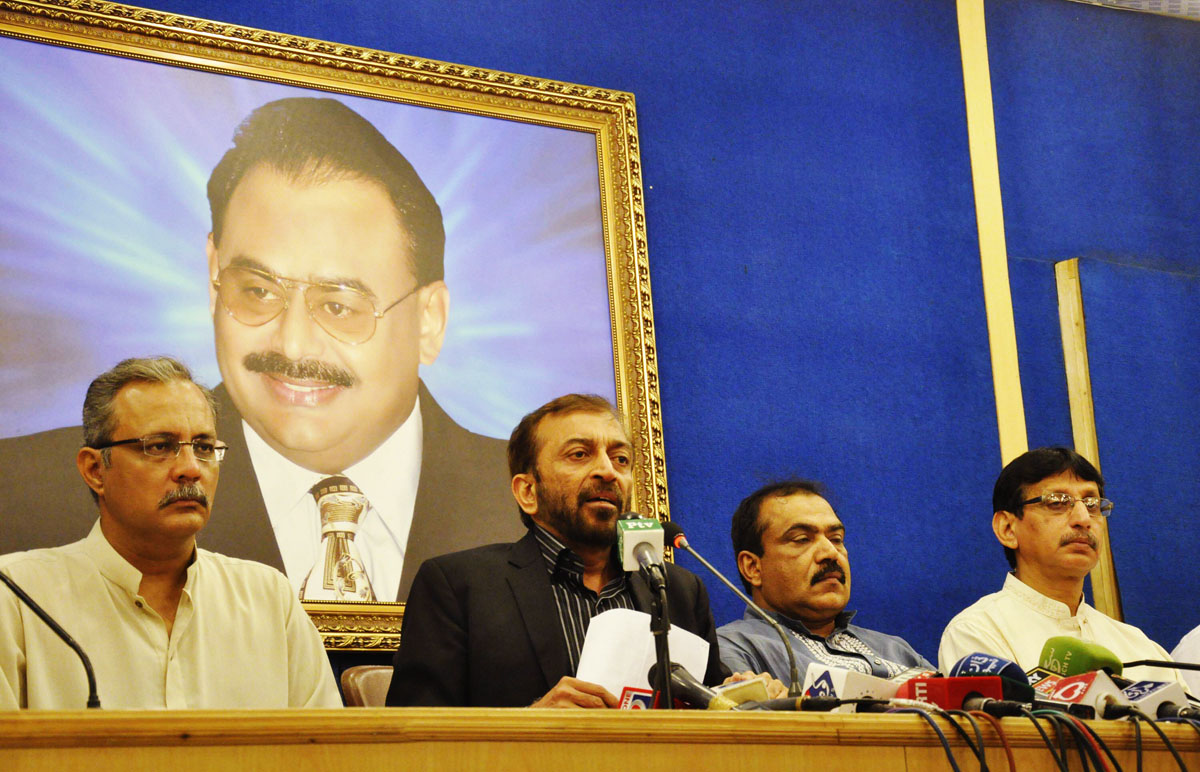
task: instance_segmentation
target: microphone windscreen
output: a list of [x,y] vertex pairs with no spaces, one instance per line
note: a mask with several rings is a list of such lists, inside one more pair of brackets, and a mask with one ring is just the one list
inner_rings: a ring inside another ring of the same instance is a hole
[[1099,644],[1087,642],[1070,636],[1055,636],[1046,641],[1039,659],[1039,667],[1064,676],[1071,676],[1093,671],[1102,670],[1119,676],[1123,668],[1121,660],[1110,650]]
[[952,677],[982,675],[992,675],[1023,683],[1027,685],[1029,681],[1025,671],[1016,663],[1006,659],[980,652],[976,652],[963,657],[952,667],[948,675]]
[[662,527],[667,540],[674,545],[676,542],[677,537],[685,535],[683,529],[678,525],[671,521],[666,521],[662,523]]

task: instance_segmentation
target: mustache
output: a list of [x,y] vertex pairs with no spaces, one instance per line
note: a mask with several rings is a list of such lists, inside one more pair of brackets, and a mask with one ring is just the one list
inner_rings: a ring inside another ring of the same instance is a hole
[[249,353],[243,359],[243,365],[248,371],[269,375],[277,375],[297,380],[317,381],[348,388],[355,386],[356,378],[345,370],[334,365],[314,360],[292,360],[276,351]]
[[810,583],[814,585],[836,574],[840,582],[845,585],[845,571],[837,561],[833,560],[823,562]]
[[583,488],[578,496],[578,503],[581,505],[593,498],[595,498],[603,494],[611,494],[618,509],[623,512],[627,503],[618,485],[614,482],[610,483],[599,483]]
[[1064,546],[1071,543],[1085,541],[1094,550],[1098,549],[1098,540],[1095,535],[1090,532],[1082,531],[1076,531],[1063,536],[1060,541],[1060,546]]
[[174,490],[165,494],[158,504],[158,508],[161,509],[179,501],[194,501],[206,508],[208,507],[208,498],[206,492],[197,484],[192,483],[182,485]]

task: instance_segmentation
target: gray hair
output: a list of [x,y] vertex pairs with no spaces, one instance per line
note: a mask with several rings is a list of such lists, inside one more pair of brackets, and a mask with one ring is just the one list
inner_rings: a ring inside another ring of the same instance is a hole
[[[84,447],[92,447],[112,441],[117,422],[113,404],[120,390],[130,383],[142,382],[167,384],[176,381],[185,381],[196,385],[204,396],[215,420],[217,413],[216,399],[210,390],[195,382],[189,369],[181,362],[171,357],[161,356],[149,358],[127,358],[94,379],[88,387],[82,411],[84,442]],[[100,452],[105,466],[111,463],[111,449],[106,448]]]

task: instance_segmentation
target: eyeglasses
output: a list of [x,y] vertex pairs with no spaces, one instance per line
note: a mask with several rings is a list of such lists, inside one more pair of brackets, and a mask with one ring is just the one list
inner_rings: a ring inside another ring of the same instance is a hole
[[1021,502],[1021,506],[1037,503],[1041,503],[1049,512],[1056,515],[1065,514],[1072,510],[1076,502],[1082,502],[1089,515],[1096,517],[1108,517],[1114,505],[1112,501],[1104,498],[1090,496],[1079,498],[1066,493],[1052,492]]
[[254,268],[242,266],[228,266],[211,282],[228,314],[238,321],[249,326],[260,326],[276,318],[289,307],[288,295],[293,287],[302,287],[304,299],[310,318],[335,339],[353,345],[364,343],[373,336],[379,318],[420,289],[420,284],[379,312],[368,295],[359,289],[342,285],[315,283],[279,276]]
[[221,463],[229,446],[210,439],[197,439],[190,441],[180,441],[174,436],[163,434],[155,434],[143,437],[109,442],[90,446],[96,449],[104,449],[124,445],[141,444],[143,453],[151,458],[173,458],[178,456],[183,446],[191,446],[194,457],[199,461],[207,463]]

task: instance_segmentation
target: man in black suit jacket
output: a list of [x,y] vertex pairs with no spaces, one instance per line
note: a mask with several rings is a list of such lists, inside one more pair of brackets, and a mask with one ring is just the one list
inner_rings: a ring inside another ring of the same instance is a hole
[[[420,388],[423,434],[423,451],[416,503],[405,552],[406,556],[397,600],[403,601],[424,558],[489,541],[513,537],[521,529],[507,517],[480,518],[480,513],[493,511],[510,497],[503,441],[475,434],[459,426],[443,411],[422,383]],[[0,494],[0,554],[68,543],[84,538],[97,518],[96,508],[73,463],[83,439],[82,427],[68,427],[0,441],[0,467],[6,487]],[[214,391],[218,401],[218,437],[230,446],[221,469],[221,497],[199,542],[206,549],[267,564],[282,571],[284,566],[244,438],[242,420],[222,385]]]
[[[387,705],[614,707],[618,699],[601,686],[574,678],[583,631],[594,614],[615,607],[649,610],[652,593],[639,574],[622,572],[615,551],[617,517],[626,506],[632,481],[630,444],[614,411],[602,398],[568,394],[527,415],[514,431],[507,450],[513,491],[529,533],[515,544],[496,544],[427,560],[418,573],[410,592]],[[707,683],[719,683],[729,672],[720,664],[715,628],[704,586],[694,574],[668,564],[668,598],[672,624],[706,638],[710,645],[707,672],[701,675]]]

